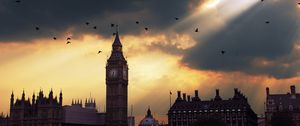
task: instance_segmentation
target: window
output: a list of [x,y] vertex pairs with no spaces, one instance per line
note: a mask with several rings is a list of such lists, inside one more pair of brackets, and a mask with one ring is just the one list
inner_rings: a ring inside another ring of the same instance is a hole
[[283,110],[283,106],[281,105],[279,105],[279,110],[282,111]]
[[289,105],[289,110],[292,111],[293,111],[293,106],[291,105]]

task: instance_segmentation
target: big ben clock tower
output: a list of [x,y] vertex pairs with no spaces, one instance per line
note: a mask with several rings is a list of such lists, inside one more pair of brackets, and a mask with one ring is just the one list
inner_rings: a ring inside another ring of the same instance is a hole
[[112,45],[112,50],[111,55],[107,61],[106,70],[106,126],[128,126],[127,118],[128,96],[128,67],[127,62],[123,55],[121,42],[119,38],[118,31],[117,32],[115,36],[115,39]]

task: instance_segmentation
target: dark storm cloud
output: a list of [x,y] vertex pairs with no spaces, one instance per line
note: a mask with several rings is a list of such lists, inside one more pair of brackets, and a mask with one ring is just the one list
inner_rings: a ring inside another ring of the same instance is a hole
[[[233,20],[224,28],[218,32],[204,39],[200,40],[202,44],[199,44],[189,50],[182,61],[191,67],[200,69],[222,71],[241,71],[246,73],[259,75],[263,74],[278,78],[287,78],[296,76],[299,69],[295,66],[295,62],[299,61],[299,57],[292,57],[286,58],[292,53],[296,38],[299,33],[299,17],[297,5],[294,1],[268,1],[259,3]],[[263,59],[260,61],[271,61],[270,65],[260,66],[254,61],[259,61],[259,59]],[[226,52],[223,56],[220,50],[225,50]],[[268,21],[270,22],[269,24],[265,23]]]
[[[91,32],[106,35],[111,35],[114,30],[110,28],[110,23],[116,23],[120,24],[121,32],[131,34],[140,33],[144,27],[149,27],[151,31],[159,31],[175,22],[173,21],[175,16],[182,17],[187,14],[189,4],[197,5],[197,0],[188,1],[184,0],[105,0],[28,0],[23,0],[19,3],[17,3],[13,0],[0,0],[0,41],[19,41],[30,40],[35,38],[59,36],[66,31],[71,28],[72,34],[79,34],[85,32]],[[90,21],[90,26],[88,27],[84,25],[86,21]],[[135,24],[136,19],[140,21],[140,25]],[[36,26],[40,27],[40,31],[35,31]],[[97,26],[97,30],[92,29],[93,26]]]

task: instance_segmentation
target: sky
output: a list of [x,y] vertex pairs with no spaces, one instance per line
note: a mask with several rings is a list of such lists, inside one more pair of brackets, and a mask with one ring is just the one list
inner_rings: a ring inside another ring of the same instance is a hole
[[[105,67],[106,61],[111,52],[111,45],[114,39],[113,33],[117,30],[111,27],[111,23],[118,24],[121,41],[123,45],[123,50],[129,65],[129,107],[133,106],[133,113],[136,117],[137,124],[145,114],[149,105],[157,120],[166,121],[166,116],[169,106],[169,91],[173,92],[171,101],[175,102],[177,90],[193,95],[194,90],[199,90],[201,99],[208,100],[214,97],[215,89],[220,89],[221,98],[227,99],[233,96],[233,89],[238,88],[246,95],[251,106],[257,114],[263,114],[266,87],[270,87],[270,93],[284,93],[289,92],[290,84],[300,88],[300,33],[299,29],[300,15],[300,5],[298,0],[266,0],[262,2],[258,0],[146,0],[91,0],[87,1],[81,0],[23,0],[19,3],[12,0],[0,0],[0,87],[0,112],[9,113],[9,101],[12,90],[19,99],[24,89],[27,97],[31,97],[33,93],[43,89],[46,94],[52,88],[57,96],[62,89],[64,98],[63,105],[69,105],[73,99],[84,99],[90,97],[95,97],[99,111],[105,111]],[[72,39],[70,44],[66,44],[68,36]],[[98,54],[98,50],[103,52]],[[147,26],[148,30],[144,30]]]

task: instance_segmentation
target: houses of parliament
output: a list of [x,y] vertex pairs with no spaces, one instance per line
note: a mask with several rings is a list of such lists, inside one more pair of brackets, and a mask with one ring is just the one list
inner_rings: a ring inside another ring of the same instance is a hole
[[107,61],[106,70],[106,113],[97,112],[95,99],[91,98],[87,98],[83,104],[82,100],[78,100],[72,101],[71,105],[63,105],[63,94],[61,90],[58,97],[54,96],[52,89],[49,93],[47,97],[42,90],[41,90],[36,97],[34,93],[31,99],[29,98],[26,99],[26,95],[24,91],[23,91],[21,99],[15,99],[14,93],[11,94],[10,105],[10,113],[5,117],[0,117],[0,126],[128,126],[127,108],[128,104],[128,67],[126,59],[124,57],[122,49],[122,44],[119,37],[118,30],[115,35],[115,39],[112,45],[112,50],[111,55]]

